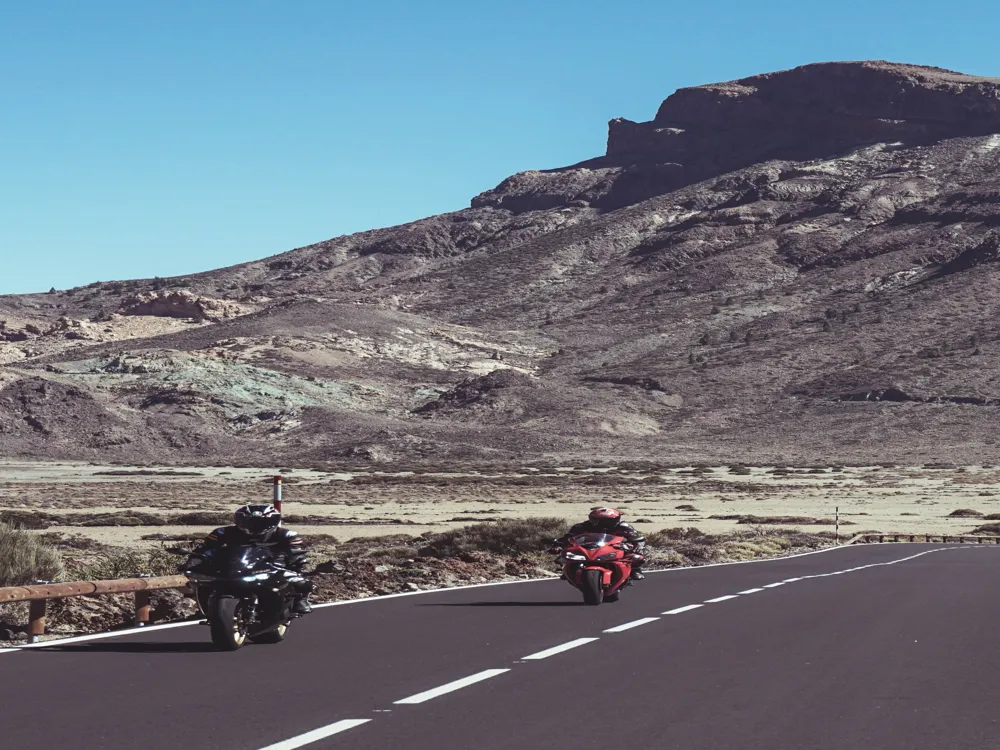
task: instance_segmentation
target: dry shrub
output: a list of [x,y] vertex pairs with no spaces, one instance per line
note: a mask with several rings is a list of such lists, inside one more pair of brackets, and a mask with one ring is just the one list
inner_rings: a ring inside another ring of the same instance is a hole
[[232,523],[233,517],[233,513],[213,511],[195,511],[168,516],[167,525],[219,526]]
[[53,525],[57,525],[57,519],[54,515],[42,512],[38,512],[18,510],[5,510],[0,512],[0,523],[6,524],[15,528],[41,530]]
[[543,552],[552,545],[552,540],[565,534],[568,529],[568,523],[560,518],[545,517],[532,519],[502,519],[473,525],[432,536],[427,545],[420,549],[420,556],[440,558],[457,557],[473,553],[486,552],[510,556],[521,556],[526,554]]
[[161,548],[149,550],[119,550],[102,552],[89,564],[73,570],[74,575],[82,580],[108,580],[124,578],[134,578],[146,575],[159,576],[176,575],[182,559]]
[[966,508],[964,509],[959,509],[952,511],[949,515],[949,517],[960,518],[982,518],[985,516],[982,512]]
[[673,527],[654,532],[646,536],[647,544],[653,547],[657,547],[670,546],[671,543],[681,541],[689,541],[710,538],[697,528],[691,527],[686,528],[682,527]]
[[165,525],[164,519],[160,516],[150,513],[128,510],[120,512],[96,514],[87,516],[69,516],[62,525],[69,525],[85,527],[108,527],[157,526]]
[[0,587],[26,585],[38,580],[51,581],[59,579],[63,573],[63,566],[60,556],[56,550],[46,544],[34,533],[5,524],[0,522]]
[[976,534],[987,534],[1000,535],[1000,523],[993,523],[980,526],[974,529],[971,533]]
[[[827,518],[819,518],[800,516],[759,516],[751,515],[731,514],[729,515],[713,515],[708,518],[715,520],[735,521],[742,525],[753,525],[757,526],[764,525],[791,524],[798,525],[836,525],[835,519]],[[855,525],[852,521],[840,520],[840,526]]]
[[647,537],[649,545],[648,555],[650,567],[670,567],[706,564],[716,562],[729,562],[785,555],[795,551],[820,548],[829,545],[834,535],[828,532],[806,533],[792,529],[772,528],[756,526],[736,533],[721,535],[708,535],[695,528],[671,528],[655,532]]

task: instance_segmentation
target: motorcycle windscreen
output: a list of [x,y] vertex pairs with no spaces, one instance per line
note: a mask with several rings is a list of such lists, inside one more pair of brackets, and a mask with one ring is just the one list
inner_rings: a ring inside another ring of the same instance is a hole
[[260,547],[252,545],[225,545],[215,551],[212,561],[212,567],[218,574],[233,577],[238,577],[250,572],[254,572],[268,563],[272,558],[270,552]]
[[576,544],[585,549],[596,549],[605,546],[614,542],[617,537],[614,535],[603,533],[584,533],[572,537],[571,540]]

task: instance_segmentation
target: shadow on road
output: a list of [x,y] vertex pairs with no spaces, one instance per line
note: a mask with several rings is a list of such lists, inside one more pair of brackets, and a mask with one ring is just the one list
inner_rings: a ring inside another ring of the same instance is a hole
[[485,601],[481,602],[453,603],[440,603],[422,604],[418,606],[435,607],[576,607],[583,606],[583,602],[569,601],[548,602],[526,601]]
[[62,646],[50,646],[37,650],[50,652],[54,651],[86,653],[90,652],[95,653],[196,653],[211,652],[216,650],[212,642],[102,642],[75,644],[70,644]]

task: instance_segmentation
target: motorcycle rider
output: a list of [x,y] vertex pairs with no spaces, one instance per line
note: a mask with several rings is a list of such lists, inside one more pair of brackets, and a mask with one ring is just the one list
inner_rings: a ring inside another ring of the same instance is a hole
[[[300,574],[306,563],[307,555],[304,539],[295,532],[281,527],[281,514],[272,504],[247,504],[234,511],[234,525],[217,528],[192,552],[193,557],[227,545],[252,545],[268,548],[276,562]],[[298,615],[308,614],[313,610],[307,598],[314,587],[312,582],[303,578],[301,582],[293,584],[296,592],[292,612]]]
[[602,507],[593,509],[590,513],[587,521],[576,524],[562,537],[555,541],[556,547],[552,550],[561,552],[571,537],[581,534],[590,533],[605,533],[624,537],[633,555],[629,582],[646,579],[641,569],[645,559],[641,553],[647,544],[643,535],[631,525],[622,521],[622,513],[616,509]]

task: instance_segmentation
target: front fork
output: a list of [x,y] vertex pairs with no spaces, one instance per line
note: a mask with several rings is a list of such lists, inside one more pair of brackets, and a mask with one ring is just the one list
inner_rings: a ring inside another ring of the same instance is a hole
[[563,562],[564,567],[563,569],[566,580],[575,587],[582,586],[583,572],[588,569],[593,569],[601,571],[602,581],[602,586],[606,587],[610,586],[613,575],[611,570],[605,566],[587,565],[584,563],[575,563],[570,566]]

